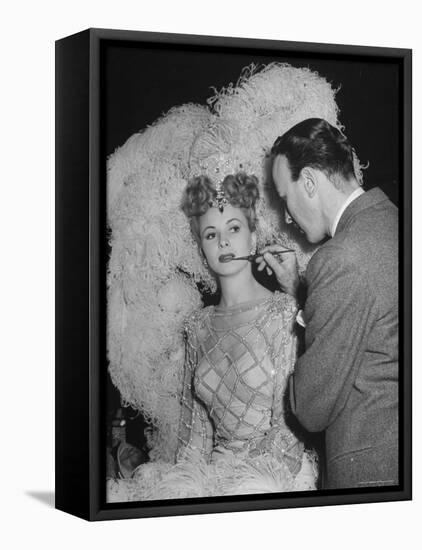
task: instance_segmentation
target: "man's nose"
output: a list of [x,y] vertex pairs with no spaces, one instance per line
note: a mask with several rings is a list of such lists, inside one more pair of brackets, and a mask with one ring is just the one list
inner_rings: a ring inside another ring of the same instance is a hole
[[285,222],[286,224],[290,224],[294,223],[294,221],[292,217],[290,215],[286,207],[285,209]]

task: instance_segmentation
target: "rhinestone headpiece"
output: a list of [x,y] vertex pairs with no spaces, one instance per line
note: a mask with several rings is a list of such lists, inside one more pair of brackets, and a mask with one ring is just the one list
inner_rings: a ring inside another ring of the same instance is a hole
[[224,153],[220,152],[219,153],[209,155],[200,159],[197,164],[198,172],[211,178],[215,186],[216,195],[214,199],[208,202],[210,207],[217,207],[221,213],[230,203],[224,192],[223,183],[224,177],[229,174],[234,174],[239,171],[242,167],[233,157],[234,156],[226,152]]
[[228,199],[225,196],[223,187],[222,182],[219,182],[216,186],[216,198],[211,201],[209,203],[211,207],[218,207],[219,211],[223,212],[225,205],[226,207],[229,203]]

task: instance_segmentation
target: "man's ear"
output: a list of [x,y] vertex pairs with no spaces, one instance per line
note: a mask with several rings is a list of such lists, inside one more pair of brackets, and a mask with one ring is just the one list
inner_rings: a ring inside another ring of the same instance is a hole
[[309,198],[311,198],[316,194],[317,189],[318,180],[316,172],[313,168],[309,167],[302,168],[302,170],[300,175],[303,183],[304,189]]

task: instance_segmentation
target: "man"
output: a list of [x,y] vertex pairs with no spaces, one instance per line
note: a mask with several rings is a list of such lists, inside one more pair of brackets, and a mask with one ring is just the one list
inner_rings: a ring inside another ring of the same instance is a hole
[[[314,432],[325,431],[326,459],[326,476],[322,488],[369,487],[398,484],[398,214],[396,208],[378,187],[365,193],[355,177],[352,148],[343,134],[323,119],[308,119],[296,125],[276,141],[273,147],[273,178],[278,192],[285,203],[287,216],[299,226],[312,244],[328,239],[314,254],[306,270],[305,335],[305,351],[298,361],[290,383],[290,396],[293,413],[307,430]],[[292,294],[297,294],[299,282],[294,254],[284,254],[276,259],[271,253],[282,249],[278,244],[266,248],[259,268],[269,267],[273,270],[282,288]]]

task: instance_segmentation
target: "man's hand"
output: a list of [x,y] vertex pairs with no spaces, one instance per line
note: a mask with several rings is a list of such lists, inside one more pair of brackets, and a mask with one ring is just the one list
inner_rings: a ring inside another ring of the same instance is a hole
[[256,259],[256,263],[258,263],[258,271],[261,271],[265,268],[268,274],[274,273],[281,288],[285,292],[296,298],[299,285],[299,280],[296,256],[294,252],[286,252],[276,256],[275,253],[288,250],[287,248],[277,244],[266,246],[261,252],[261,255]]

